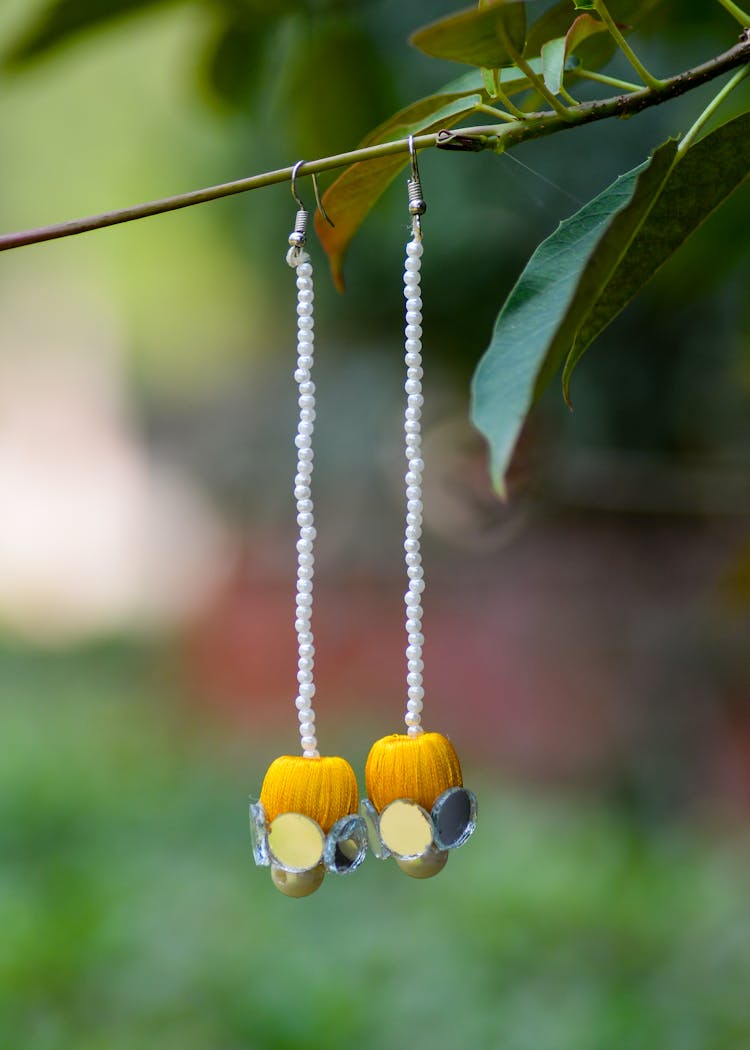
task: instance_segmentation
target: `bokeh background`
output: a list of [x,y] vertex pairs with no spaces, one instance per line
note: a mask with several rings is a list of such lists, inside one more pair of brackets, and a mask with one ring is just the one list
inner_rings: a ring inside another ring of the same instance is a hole
[[[491,495],[483,446],[467,422],[468,383],[503,298],[534,247],[566,215],[696,117],[712,88],[637,117],[526,145],[511,157],[429,154],[420,159],[426,194],[426,677],[430,726],[452,736],[482,808],[479,830],[436,880],[419,883],[374,860],[301,903],[283,898],[251,863],[246,808],[273,756],[295,748],[293,605],[293,285],[283,257],[295,208],[286,185],[80,237],[0,254],[0,1043],[4,1050],[279,1050],[326,1047],[539,1050],[745,1050],[750,1043],[750,836],[750,310],[749,195],[742,190],[605,334],[576,373],[572,416],[552,388],[535,413],[517,454],[508,506]],[[0,228],[10,231],[146,200],[349,148],[389,113],[462,71],[416,54],[405,42],[411,29],[452,8],[450,3],[253,3],[247,0],[75,4],[7,0],[0,11]],[[318,353],[316,642],[320,744],[362,769],[370,741],[398,728],[402,705],[401,426],[401,264],[407,225],[400,179],[368,219],[349,256],[347,296],[335,295],[316,244]],[[639,32],[639,48],[657,72],[673,72],[732,46],[738,29],[718,4],[664,2]],[[747,90],[722,112],[747,106]]]

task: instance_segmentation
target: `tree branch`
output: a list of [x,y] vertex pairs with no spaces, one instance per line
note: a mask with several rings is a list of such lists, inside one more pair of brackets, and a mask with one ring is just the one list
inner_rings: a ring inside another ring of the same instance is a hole
[[[529,139],[537,138],[598,120],[614,117],[628,117],[679,96],[737,67],[750,62],[750,33],[746,30],[735,47],[703,64],[663,81],[662,85],[570,107],[566,120],[552,111],[529,114],[524,119],[505,124],[466,128],[414,136],[414,146],[418,149],[437,147],[446,149],[479,151],[487,149],[502,151]],[[291,180],[292,166],[270,172],[174,196],[75,220],[0,236],[0,251],[70,236],[188,207]],[[311,174],[346,167],[351,164],[409,151],[409,139],[402,139],[307,162],[297,174]]]

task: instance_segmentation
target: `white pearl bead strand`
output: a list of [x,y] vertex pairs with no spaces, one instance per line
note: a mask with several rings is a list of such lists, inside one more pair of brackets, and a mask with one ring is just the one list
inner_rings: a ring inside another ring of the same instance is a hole
[[420,544],[423,519],[422,476],[424,465],[421,453],[422,371],[422,326],[420,275],[422,250],[421,233],[415,220],[412,240],[407,244],[404,277],[404,295],[406,302],[405,326],[406,402],[404,428],[407,471],[405,475],[406,523],[404,544],[408,586],[405,598],[407,645],[406,649],[407,671],[407,698],[405,720],[408,735],[415,738],[422,733],[421,714],[423,707],[423,646],[421,597],[425,587]]
[[313,670],[315,650],[311,622],[313,600],[314,542],[316,535],[311,484],[313,469],[313,454],[312,441],[315,417],[315,386],[311,377],[314,352],[313,291],[312,267],[308,253],[299,247],[291,247],[286,260],[296,271],[297,299],[297,366],[293,376],[298,387],[299,416],[295,444],[297,451],[297,465],[294,486],[299,534],[296,546],[298,554],[297,572],[295,629],[298,643],[298,694],[295,702],[298,713],[300,738],[304,757],[319,758],[315,722],[315,712],[312,705],[315,689]]

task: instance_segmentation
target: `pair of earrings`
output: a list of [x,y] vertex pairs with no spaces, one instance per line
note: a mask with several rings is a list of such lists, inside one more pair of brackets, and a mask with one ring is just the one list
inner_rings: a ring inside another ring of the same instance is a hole
[[[318,748],[314,707],[314,641],[312,627],[315,525],[312,491],[315,385],[311,377],[314,353],[313,270],[305,245],[308,215],[295,189],[301,161],[292,170],[292,193],[299,208],[285,261],[297,272],[297,365],[294,375],[298,388],[297,467],[294,486],[299,531],[295,623],[298,645],[298,694],[296,699],[302,755],[277,757],[266,772],[258,802],[250,803],[250,820],[255,864],[270,867],[272,880],[281,893],[294,897],[308,896],[320,886],[327,871],[340,876],[357,870],[370,848],[378,859],[392,858],[411,877],[427,878],[443,869],[450,851],[462,845],[476,829],[477,797],[463,786],[459,759],[447,736],[422,730],[423,674],[422,592],[425,586],[420,544],[423,517],[421,416],[422,412],[421,299],[422,216],[425,208],[413,139],[409,138],[411,176],[407,182],[412,234],[407,246],[404,272],[406,395],[404,430],[407,471],[405,476],[406,522],[404,546],[408,586],[405,596],[407,678],[406,733],[389,735],[373,743],[365,767],[367,797],[359,801],[356,775],[347,760],[337,756],[321,756]],[[313,175],[316,200],[325,219],[330,222],[320,201],[316,179]]]

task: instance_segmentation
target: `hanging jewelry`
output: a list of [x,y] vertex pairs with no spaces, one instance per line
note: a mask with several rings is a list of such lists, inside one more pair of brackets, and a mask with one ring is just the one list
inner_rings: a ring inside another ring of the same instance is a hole
[[446,863],[449,851],[464,844],[476,828],[477,803],[474,793],[464,788],[459,759],[449,739],[437,732],[425,733],[421,725],[424,698],[423,669],[422,596],[425,586],[420,543],[423,518],[422,479],[423,470],[421,420],[423,402],[422,383],[422,306],[420,276],[423,249],[421,217],[426,212],[413,138],[409,136],[411,175],[407,182],[412,235],[406,247],[404,294],[406,302],[405,326],[406,402],[404,427],[407,470],[405,477],[406,521],[404,546],[408,587],[405,597],[407,644],[407,697],[405,717],[406,733],[389,735],[373,743],[366,764],[366,785],[368,796],[361,806],[374,852],[381,860],[391,855],[409,876],[425,879],[438,873]]
[[[270,867],[272,880],[281,893],[294,897],[308,896],[321,885],[326,871],[338,874],[352,873],[363,861],[367,850],[367,832],[363,819],[357,815],[358,792],[355,774],[345,758],[319,755],[314,707],[314,642],[312,624],[315,525],[312,494],[313,454],[312,442],[315,417],[315,385],[312,379],[314,348],[314,298],[312,265],[305,247],[309,215],[297,193],[296,182],[303,160],[294,165],[290,188],[298,209],[285,260],[296,272],[297,300],[297,365],[293,376],[298,387],[299,416],[296,436],[297,466],[294,487],[298,524],[295,628],[298,646],[297,693],[296,701],[302,756],[281,755],[267,769],[258,802],[250,802],[250,821],[255,864]],[[313,174],[314,195],[324,217],[330,222],[321,204],[316,178]]]

